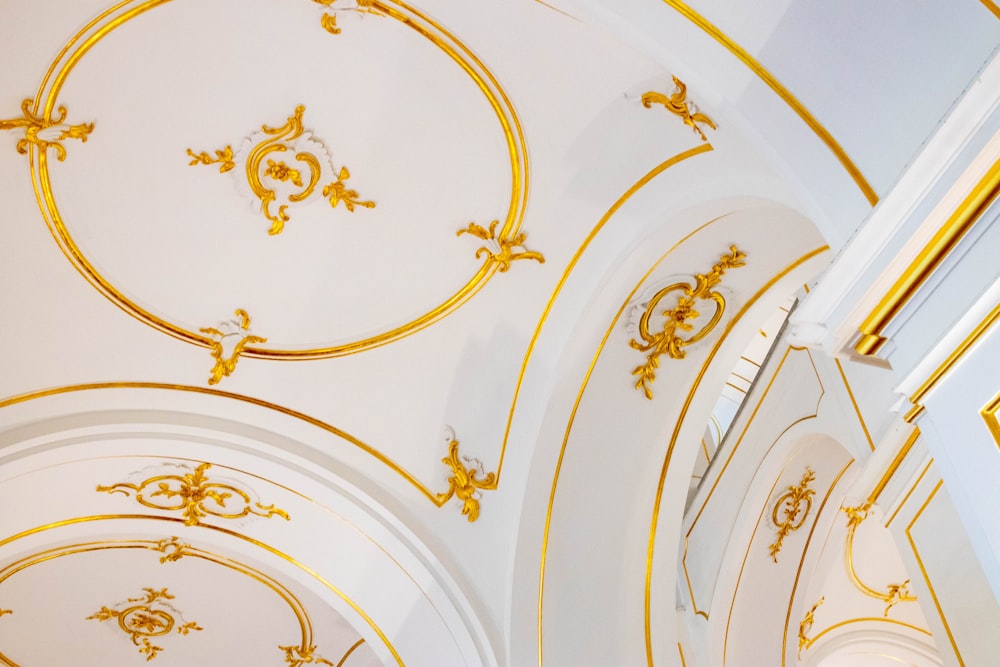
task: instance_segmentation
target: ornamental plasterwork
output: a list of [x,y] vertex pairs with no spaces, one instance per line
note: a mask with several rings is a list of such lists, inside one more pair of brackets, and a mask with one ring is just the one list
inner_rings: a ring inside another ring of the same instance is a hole
[[71,125],[64,122],[68,109],[60,104],[55,117],[32,111],[33,100],[29,98],[22,101],[22,117],[4,120],[0,118],[0,130],[24,130],[25,136],[17,141],[16,148],[19,154],[27,154],[29,145],[35,145],[43,155],[50,147],[54,149],[58,160],[63,161],[66,157],[66,151],[61,142],[67,139],[74,139],[85,142],[94,128],[93,123]]
[[[147,508],[179,512],[188,526],[200,525],[207,516],[225,519],[238,519],[251,515],[267,518],[277,516],[289,521],[288,512],[273,505],[265,505],[258,501],[252,491],[230,480],[210,479],[206,474],[212,464],[202,463],[193,470],[186,466],[178,466],[184,474],[168,473],[164,470],[137,483],[121,482],[110,485],[98,485],[95,491],[111,494],[120,493],[128,497],[134,497],[135,501]],[[177,560],[168,555],[164,560]]]
[[209,335],[212,339],[212,356],[215,361],[208,381],[208,385],[214,385],[219,383],[223,377],[228,377],[234,372],[239,358],[246,344],[263,343],[268,339],[251,333],[251,319],[248,313],[242,309],[238,309],[234,312],[235,318],[221,322],[215,327],[200,328],[201,333]]
[[533,260],[543,264],[546,260],[540,252],[528,250],[524,245],[527,236],[525,232],[519,232],[511,236],[505,235],[502,230],[499,236],[497,234],[498,220],[493,220],[487,229],[473,222],[469,223],[468,227],[458,230],[457,235],[469,234],[486,242],[476,250],[475,258],[479,260],[484,253],[490,261],[498,265],[498,271],[503,273],[509,270],[511,262],[518,260]]
[[696,133],[701,137],[702,141],[708,140],[701,126],[706,126],[716,131],[717,126],[713,120],[703,113],[699,112],[693,102],[687,100],[687,85],[675,76],[672,78],[676,89],[669,95],[653,91],[643,94],[641,100],[644,107],[651,108],[652,104],[658,104],[664,106],[668,111],[677,116]]
[[441,460],[451,470],[451,475],[448,479],[449,487],[446,492],[437,494],[436,503],[441,506],[454,496],[463,501],[462,514],[468,517],[469,523],[478,520],[480,509],[480,490],[495,490],[497,486],[496,474],[492,472],[486,474],[483,462],[473,457],[459,455],[459,443],[452,427],[445,427],[445,438],[449,447],[448,455]]
[[346,12],[381,16],[385,15],[373,0],[312,0],[315,4],[322,5],[326,10],[322,16],[320,23],[327,32],[335,35],[343,32],[337,23],[337,13]]
[[798,485],[789,485],[787,489],[777,500],[772,510],[772,520],[778,531],[774,542],[769,547],[769,553],[775,563],[778,563],[778,555],[782,547],[784,539],[792,532],[801,528],[808,516],[812,506],[812,498],[816,491],[808,487],[815,479],[815,474],[813,470],[807,467]]
[[[672,283],[660,289],[647,300],[642,300],[632,305],[629,328],[634,336],[628,344],[634,349],[647,353],[645,362],[633,369],[632,374],[637,377],[635,390],[641,389],[648,400],[653,398],[652,386],[655,380],[660,358],[665,355],[673,359],[683,359],[687,355],[683,348],[704,339],[714,329],[721,319],[726,306],[725,298],[716,288],[729,270],[745,266],[746,254],[733,245],[706,274],[697,274],[691,279]],[[712,311],[708,321],[700,326],[695,333],[685,336],[685,332],[694,331],[695,324],[701,321],[702,312],[695,309],[705,303]],[[669,306],[662,311],[661,306]]]
[[85,619],[103,622],[115,620],[119,630],[128,635],[140,654],[145,655],[147,661],[153,660],[164,648],[151,642],[156,638],[172,634],[175,630],[178,635],[187,635],[194,631],[204,630],[197,622],[186,620],[182,612],[169,601],[176,597],[165,588],[157,589],[146,587],[140,596],[127,599],[109,606],[106,605]]
[[345,182],[352,176],[346,166],[335,167],[329,152],[324,143],[303,127],[304,106],[299,104],[283,126],[277,127],[262,125],[260,130],[244,140],[235,151],[230,144],[214,151],[214,156],[206,151],[187,150],[190,166],[219,164],[219,173],[229,174],[242,196],[254,210],[261,212],[270,223],[269,235],[280,235],[289,219],[288,208],[311,198],[322,183],[322,195],[333,209],[341,203],[352,214],[357,208],[375,208],[375,202],[363,199],[360,194]]
[[869,501],[857,506],[841,508],[848,517],[847,532],[845,543],[845,563],[848,576],[856,588],[867,596],[877,599],[885,603],[883,617],[887,617],[891,609],[896,605],[902,602],[915,602],[918,598],[909,591],[910,580],[906,579],[901,583],[891,583],[886,586],[886,592],[883,593],[863,582],[858,575],[854,566],[853,547],[856,531],[863,521],[869,517],[872,510],[872,505]]

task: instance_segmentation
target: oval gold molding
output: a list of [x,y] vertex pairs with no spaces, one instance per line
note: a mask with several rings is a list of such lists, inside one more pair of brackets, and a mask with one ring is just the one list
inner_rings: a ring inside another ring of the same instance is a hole
[[[472,80],[493,110],[502,131],[510,162],[511,192],[508,207],[496,236],[500,248],[516,244],[525,237],[520,228],[526,205],[528,185],[528,166],[523,132],[510,100],[497,81],[478,57],[456,37],[439,24],[409,5],[397,0],[368,0],[366,6],[416,32],[442,51]],[[57,206],[52,186],[47,146],[62,148],[60,144],[28,141],[22,148],[28,152],[36,198],[52,234],[69,260],[98,291],[133,317],[164,333],[189,343],[211,349],[216,342],[202,332],[190,330],[155,314],[137,304],[110,282],[82,252],[70,234]],[[412,320],[366,337],[327,346],[307,349],[285,349],[266,347],[259,340],[241,350],[243,357],[278,360],[306,360],[343,356],[390,343],[430,326],[460,307],[480,290],[497,271],[504,272],[509,265],[497,253],[487,252],[479,269],[460,289],[429,311]],[[24,104],[24,112],[39,127],[56,126],[65,114],[58,100],[62,87],[80,59],[103,38],[132,19],[171,0],[126,0],[98,16],[69,41],[50,66],[32,103]],[[98,120],[95,132],[102,131]]]

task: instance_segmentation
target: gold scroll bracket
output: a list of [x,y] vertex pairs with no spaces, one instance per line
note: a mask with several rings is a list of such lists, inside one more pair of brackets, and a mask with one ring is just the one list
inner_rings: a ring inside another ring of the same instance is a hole
[[436,495],[436,503],[441,506],[454,496],[463,501],[462,514],[468,517],[469,523],[478,520],[480,510],[480,490],[495,490],[497,486],[497,478],[495,472],[486,473],[482,462],[472,457],[459,456],[459,443],[453,429],[446,427],[445,434],[449,446],[448,455],[441,460],[451,470],[451,475],[448,479],[449,487],[447,491]]

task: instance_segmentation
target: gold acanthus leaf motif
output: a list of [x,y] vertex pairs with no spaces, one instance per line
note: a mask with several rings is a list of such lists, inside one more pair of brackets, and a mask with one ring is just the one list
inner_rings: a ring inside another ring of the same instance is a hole
[[[629,346],[642,352],[648,352],[646,362],[634,368],[632,374],[638,377],[635,386],[636,390],[642,389],[647,400],[653,398],[652,385],[656,378],[655,372],[659,365],[659,358],[664,355],[674,359],[683,359],[685,355],[684,347],[700,341],[711,332],[721,319],[725,309],[725,298],[713,288],[719,284],[727,270],[744,266],[746,255],[733,244],[729,254],[724,254],[708,273],[694,275],[694,285],[685,282],[675,283],[660,290],[650,299],[638,324],[638,332],[643,342],[631,338]],[[692,330],[694,326],[687,321],[697,319],[701,313],[693,308],[699,300],[713,303],[715,311],[708,323],[692,336],[684,338],[678,333]],[[670,294],[681,292],[674,307],[659,313],[664,319],[662,331],[650,332],[650,320],[662,300]]]
[[687,86],[674,75],[673,80],[675,87],[674,92],[670,96],[654,91],[650,91],[642,95],[642,105],[649,109],[654,103],[663,105],[670,112],[678,116],[700,136],[703,141],[707,141],[707,137],[699,125],[706,125],[715,131],[718,127],[713,120],[706,115],[697,111],[692,103],[686,101]]
[[279,649],[285,652],[285,662],[290,667],[300,667],[305,664],[320,664],[331,665],[335,664],[315,654],[316,646],[300,646],[292,645],[290,646],[279,646]]
[[66,150],[60,142],[67,139],[75,139],[85,143],[89,135],[94,129],[94,123],[71,125],[63,123],[67,114],[67,107],[59,106],[57,110],[58,116],[47,118],[32,113],[31,109],[33,102],[29,97],[21,103],[22,117],[6,120],[0,119],[0,130],[12,130],[24,127],[25,136],[17,141],[16,150],[22,154],[27,154],[29,145],[36,145],[42,154],[50,147],[55,148],[58,161],[65,160]]
[[[223,377],[229,377],[235,369],[239,358],[246,345],[250,344],[267,342],[267,338],[249,334],[251,319],[245,310],[237,309],[234,313],[237,318],[221,325],[220,328],[208,327],[199,330],[212,337],[212,356],[215,361],[208,381],[208,385],[214,385],[219,383]],[[227,353],[226,346],[234,342],[232,347]]]
[[[467,516],[470,523],[478,519],[480,511],[480,505],[478,497],[480,490],[495,490],[497,486],[496,474],[492,472],[487,474],[475,467],[468,467],[460,460],[459,451],[459,442],[452,436],[449,446],[449,454],[441,461],[448,466],[452,473],[448,480],[449,486],[447,492],[436,494],[437,504],[441,506],[454,496],[463,501],[462,514]],[[485,473],[482,478],[476,476],[481,472]]]
[[[262,124],[261,132],[265,137],[254,145],[247,155],[245,163],[245,175],[250,189],[261,205],[261,212],[271,224],[268,234],[279,235],[290,218],[287,212],[289,205],[306,200],[311,196],[321,180],[324,169],[319,157],[314,153],[295,149],[305,130],[302,119],[306,107],[299,104],[283,126],[274,128]],[[328,167],[338,178],[323,188],[323,195],[329,198],[332,208],[343,200],[348,211],[354,212],[356,206],[373,209],[376,205],[374,201],[360,201],[358,192],[345,186],[343,182],[351,176],[348,169],[342,166],[338,171],[330,163]],[[233,148],[228,146],[216,152],[216,159],[205,152],[197,153],[190,148],[186,151],[193,159],[189,165],[220,163],[220,174],[229,171],[235,167]],[[287,195],[285,203],[279,204],[276,211],[272,211],[272,205],[278,202],[278,192],[264,184],[264,177],[280,183],[289,182],[302,190]],[[286,162],[273,159],[275,153],[291,153],[295,161],[308,169],[308,182],[303,171],[291,166]],[[335,18],[331,16],[331,22],[335,27]]]
[[[328,8],[333,11],[351,11],[361,13],[366,13],[378,16],[385,16],[385,13],[379,8],[374,0],[356,0],[355,6],[349,7],[345,6],[341,7],[335,7],[334,4],[339,0],[313,0],[313,2]],[[337,24],[336,14],[324,13],[321,19],[321,25],[328,32],[335,35],[343,32]]]
[[[778,562],[777,557],[782,547],[783,541],[787,535],[801,527],[807,518],[812,505],[812,498],[816,491],[807,487],[816,478],[813,470],[807,467],[800,482],[797,486],[788,486],[787,490],[776,502],[772,511],[772,519],[778,530],[775,542],[769,546],[769,552],[774,562]],[[779,519],[779,511],[783,508],[783,518]]]
[[[202,463],[195,470],[184,475],[159,475],[149,478],[138,484],[124,482],[108,486],[97,485],[96,492],[121,493],[128,497],[130,492],[135,494],[135,500],[145,507],[170,511],[181,511],[186,526],[200,525],[202,517],[211,516],[226,519],[237,519],[251,514],[266,518],[277,516],[289,520],[287,512],[272,505],[265,506],[259,502],[255,503],[247,492],[233,485],[210,481],[205,473],[212,465],[208,463]],[[178,560],[179,548],[160,560]],[[230,499],[238,500],[239,505],[234,507],[227,506]],[[165,554],[167,546],[177,546],[168,544],[161,549]],[[153,491],[147,494],[147,488]]]
[[166,588],[157,589],[145,587],[141,596],[129,598],[124,602],[111,606],[104,605],[85,620],[96,620],[100,622],[117,619],[118,628],[128,635],[140,653],[146,655],[146,661],[153,660],[164,648],[151,643],[150,638],[165,636],[175,629],[178,635],[187,635],[192,631],[200,631],[204,629],[195,622],[190,622],[180,618],[182,624],[177,625],[177,619],[174,614],[180,616],[180,612],[166,601],[175,598]]
[[798,655],[800,659],[803,648],[806,648],[811,641],[807,635],[811,630],[814,623],[814,619],[815,613],[819,606],[823,604],[825,600],[825,595],[819,599],[805,615],[799,625],[798,636]]
[[845,542],[845,564],[849,578],[858,590],[868,596],[883,601],[885,605],[883,616],[887,617],[891,608],[902,602],[913,602],[918,600],[917,596],[912,595],[909,589],[910,580],[906,579],[900,584],[888,583],[886,592],[882,593],[863,582],[858,575],[853,565],[853,545],[856,529],[870,514],[873,505],[867,501],[860,505],[851,507],[843,507],[842,509],[848,517],[847,534]]
[[507,271],[510,267],[511,262],[519,260],[533,260],[543,264],[546,258],[539,252],[528,250],[524,245],[527,233],[519,232],[512,237],[507,238],[501,229],[501,235],[497,238],[496,230],[499,224],[499,220],[493,220],[487,229],[473,222],[469,223],[468,227],[458,230],[457,235],[470,234],[487,242],[477,250],[475,256],[478,260],[483,254],[488,254],[488,261],[498,264],[497,270],[502,273]]
[[[154,550],[164,554],[159,560],[161,564],[168,562],[175,562],[181,559],[192,545],[179,542],[178,537],[173,536],[168,539],[162,539],[157,542]],[[107,487],[98,487],[98,491],[107,490]]]

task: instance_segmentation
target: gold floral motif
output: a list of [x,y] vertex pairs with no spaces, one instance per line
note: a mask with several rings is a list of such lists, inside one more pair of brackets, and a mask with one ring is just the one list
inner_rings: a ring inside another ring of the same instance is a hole
[[[164,648],[151,643],[150,638],[164,636],[175,630],[180,635],[187,635],[192,631],[200,631],[204,629],[195,622],[185,621],[180,613],[169,601],[175,598],[166,588],[156,589],[148,587],[143,589],[143,594],[112,606],[104,606],[86,619],[102,622],[117,618],[118,627],[130,637],[133,644],[138,647],[138,651],[146,656],[146,661],[153,660]],[[176,623],[179,616],[181,623]]]
[[853,563],[853,543],[856,529],[871,514],[872,502],[867,501],[858,506],[841,508],[848,517],[847,534],[845,545],[845,562],[849,578],[858,590],[868,596],[882,601],[886,605],[882,616],[887,617],[891,608],[902,602],[912,602],[919,599],[909,591],[909,578],[898,584],[892,583],[888,584],[886,592],[882,593],[864,583],[860,578],[855,570]]
[[212,157],[206,152],[202,152],[197,154],[190,148],[187,149],[187,154],[193,158],[189,166],[200,164],[208,165],[216,163],[220,164],[220,173],[224,173],[231,170],[235,167],[233,152],[231,146],[227,146],[223,149],[215,151],[216,157]]
[[234,314],[238,318],[221,324],[219,328],[209,327],[200,329],[200,331],[215,338],[212,344],[212,356],[215,360],[208,382],[209,386],[219,383],[223,377],[229,377],[235,369],[238,359],[247,344],[264,343],[267,339],[249,333],[251,318],[244,309],[237,309]]
[[[449,455],[441,460],[451,469],[452,475],[448,480],[449,486],[447,491],[436,495],[438,507],[442,505],[454,496],[463,501],[462,514],[467,516],[470,523],[478,519],[480,510],[479,495],[479,490],[494,490],[497,486],[497,481],[495,473],[486,474],[480,465],[467,468],[459,458],[459,442],[452,436],[449,445]],[[473,462],[466,457],[466,463]],[[479,473],[485,476],[478,477]]]
[[[807,487],[815,478],[814,471],[807,467],[800,482],[797,486],[789,486],[784,494],[777,501],[772,511],[772,519],[778,530],[776,541],[769,546],[769,552],[774,562],[778,563],[777,556],[781,549],[784,538],[790,533],[799,529],[807,518],[812,505],[812,497],[816,491]],[[779,511],[783,508],[783,519],[779,520]],[[801,507],[804,502],[806,507]]]
[[57,110],[58,116],[53,118],[47,118],[33,114],[31,108],[33,102],[30,98],[23,100],[21,107],[23,117],[5,120],[0,119],[0,130],[13,130],[19,128],[25,128],[25,136],[17,141],[16,148],[19,154],[27,154],[29,145],[36,145],[42,154],[50,147],[55,148],[58,161],[63,161],[66,156],[65,148],[60,142],[67,139],[77,139],[84,143],[94,128],[94,123],[73,125],[63,123],[67,113],[66,106],[59,106]]
[[[302,121],[305,107],[299,104],[283,126],[274,128],[262,124],[258,141],[245,157],[245,175],[250,189],[260,204],[262,213],[271,224],[269,235],[279,235],[290,218],[287,212],[289,205],[306,200],[315,190],[325,171],[337,174],[337,178],[323,189],[323,195],[330,198],[331,207],[335,207],[342,199],[348,211],[353,212],[356,205],[373,209],[376,204],[372,201],[360,201],[358,191],[347,189],[343,182],[351,176],[346,167],[336,170],[332,164],[325,170],[323,162],[328,162],[323,145],[306,134]],[[194,158],[189,165],[221,163],[220,172],[226,172],[236,167],[232,147],[227,145],[224,149],[215,151],[217,159],[204,152],[196,153],[189,147],[188,154]],[[302,190],[287,195],[285,203],[279,204],[276,211],[272,210],[279,196],[275,189],[264,184],[264,177],[282,183],[289,182]],[[276,153],[291,153],[295,161],[308,169],[308,183],[304,177],[304,172],[272,157]],[[330,16],[330,27],[336,28],[335,17]],[[311,145],[314,151],[300,150]],[[325,154],[322,162],[316,153]]]
[[[321,5],[335,11],[352,11],[360,13],[367,13],[379,16],[386,15],[380,11],[373,0],[356,0],[356,6],[352,7],[334,7],[333,5],[338,0],[313,0],[314,3]],[[337,26],[336,14],[324,13],[321,19],[321,26],[328,32],[332,34],[339,34],[343,31]]]
[[799,625],[798,636],[798,655],[801,659],[801,653],[810,641],[807,635],[811,630],[814,623],[814,616],[817,609],[825,600],[825,595],[819,599],[805,615]]
[[289,646],[279,646],[279,648],[285,652],[285,663],[291,667],[300,667],[305,664],[319,664],[331,665],[335,664],[321,657],[314,655],[315,646],[309,646],[305,648],[294,645]]
[[663,105],[670,112],[678,116],[700,136],[703,141],[707,141],[707,138],[699,124],[706,125],[715,131],[718,127],[708,116],[697,111],[693,104],[686,100],[687,86],[674,75],[675,91],[669,96],[653,91],[646,92],[641,98],[643,106],[650,108],[654,103]]
[[[156,542],[156,546],[151,549],[166,554],[158,559],[161,564],[168,562],[175,562],[181,559],[191,547],[191,544],[180,543],[177,536],[173,536],[169,539],[162,539]],[[99,490],[106,490],[100,488],[99,486]]]
[[[209,481],[205,474],[212,464],[202,463],[195,470],[184,475],[158,475],[145,480],[139,484],[119,483],[109,486],[97,485],[96,492],[121,493],[128,497],[130,492],[134,492],[136,501],[148,508],[172,511],[181,511],[186,526],[200,525],[201,519],[209,515],[226,519],[242,518],[251,514],[266,518],[277,515],[289,521],[289,516],[284,510],[252,501],[251,497],[247,492],[232,485]],[[181,556],[179,547],[160,560],[176,560]],[[230,508],[226,505],[231,498],[238,499],[239,506]],[[153,492],[145,495],[148,487],[156,488]],[[153,498],[163,498],[163,502],[155,502]],[[160,549],[165,553],[167,546],[177,546],[169,544]]]
[[[709,334],[720,321],[725,309],[725,299],[719,292],[713,290],[721,281],[727,270],[744,266],[745,253],[730,245],[730,254],[724,254],[707,274],[694,275],[695,285],[684,282],[675,283],[660,290],[650,299],[638,324],[638,332],[644,343],[632,338],[629,343],[631,347],[642,352],[649,352],[645,363],[633,369],[632,374],[638,376],[634,389],[642,389],[646,398],[651,400],[653,396],[651,387],[656,377],[655,372],[659,365],[659,358],[664,355],[674,359],[683,359],[685,355],[684,347],[699,341]],[[698,300],[710,302],[714,305],[715,311],[708,323],[693,335],[683,339],[678,332],[691,331],[694,327],[687,322],[697,318],[701,314],[693,308]],[[681,292],[674,307],[659,314],[664,318],[662,331],[654,333],[650,331],[650,320],[662,299],[674,292]]]
[[487,242],[476,251],[475,257],[479,259],[484,253],[488,255],[488,261],[498,264],[498,271],[502,273],[507,271],[510,267],[511,262],[518,260],[534,260],[540,263],[545,263],[544,256],[538,252],[528,250],[524,245],[526,238],[526,233],[520,231],[511,238],[505,238],[501,229],[501,236],[497,238],[496,231],[499,221],[495,220],[490,223],[488,230],[473,222],[469,223],[468,227],[458,230],[457,235],[470,234]]

